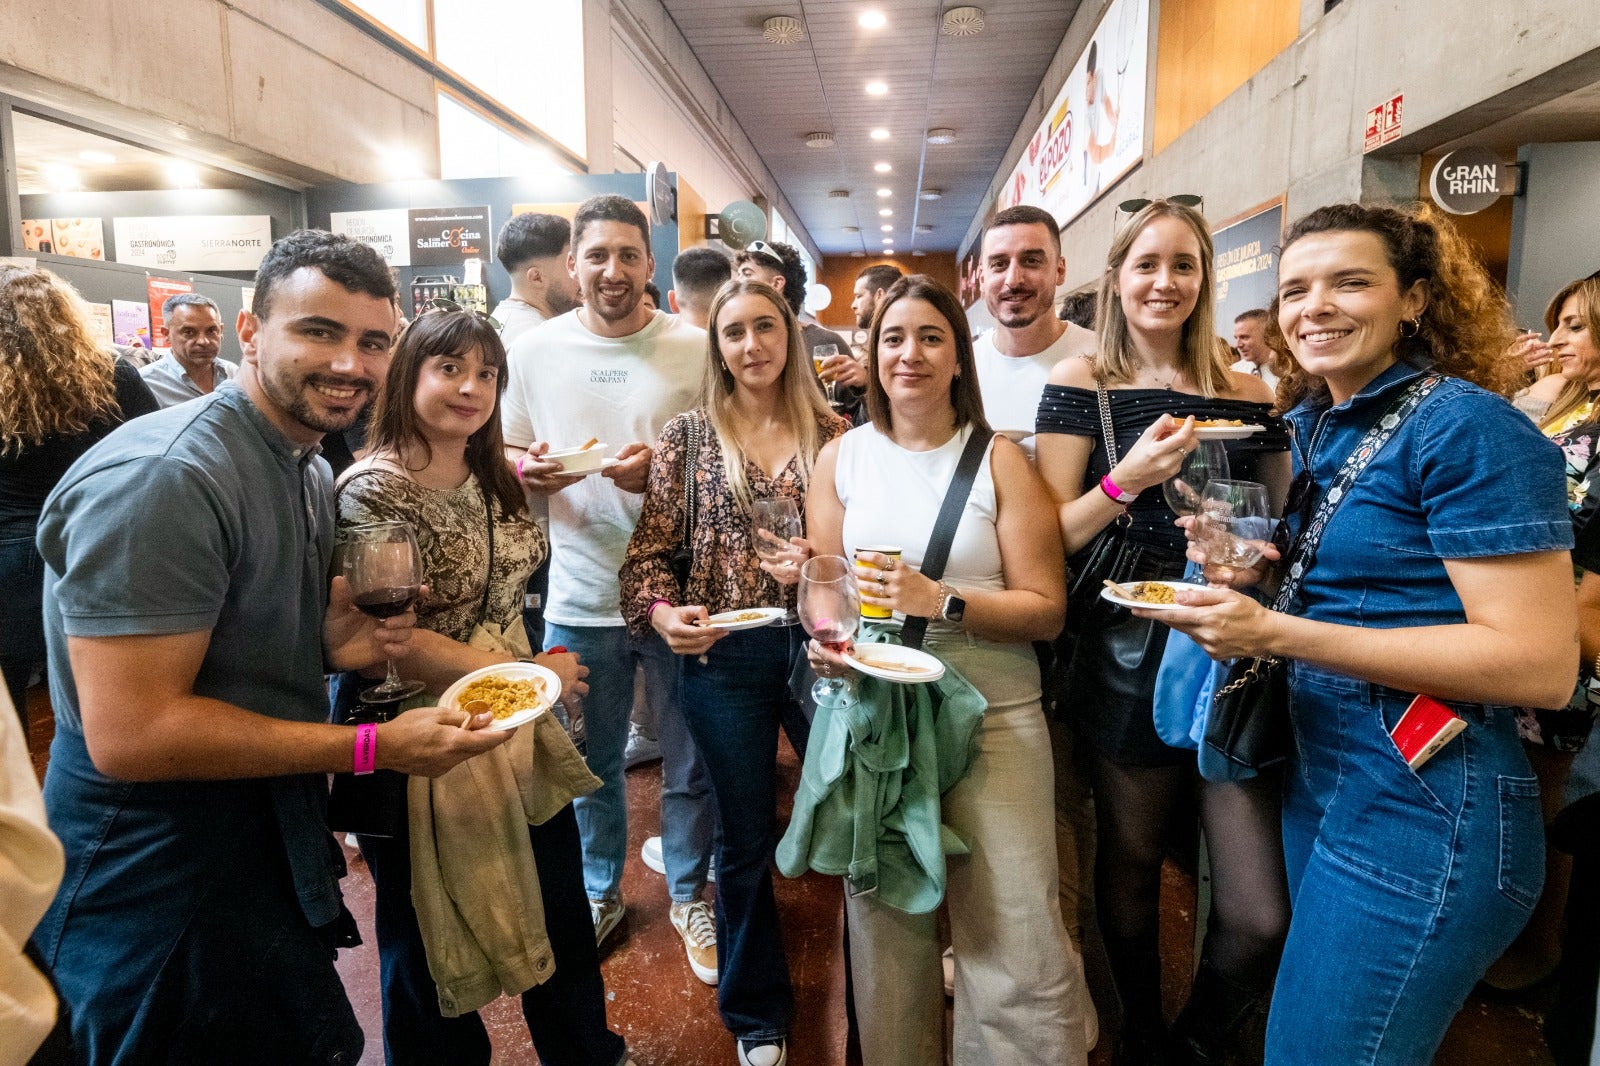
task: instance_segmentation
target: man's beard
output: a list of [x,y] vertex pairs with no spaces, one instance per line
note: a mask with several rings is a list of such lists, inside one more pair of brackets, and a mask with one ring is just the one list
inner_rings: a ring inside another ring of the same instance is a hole
[[[311,374],[295,382],[284,381],[272,373],[261,373],[259,377],[260,385],[270,400],[302,426],[319,433],[341,432],[353,425],[371,402],[377,385],[369,379],[363,378],[346,379],[327,374]],[[306,389],[318,384],[344,388],[364,389],[365,395],[348,415],[324,414],[316,409],[306,395]]]

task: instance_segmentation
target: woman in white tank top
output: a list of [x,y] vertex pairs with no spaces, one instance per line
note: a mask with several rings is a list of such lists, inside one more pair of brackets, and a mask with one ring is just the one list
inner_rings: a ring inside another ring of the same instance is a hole
[[[863,602],[930,619],[925,645],[961,671],[990,703],[968,775],[942,797],[942,819],[970,847],[970,855],[949,857],[947,897],[956,965],[952,1061],[958,1066],[998,1063],[1061,1066],[1086,1062],[1080,967],[1064,930],[1058,903],[1051,753],[1031,643],[1059,632],[1065,605],[1062,551],[1045,488],[1016,444],[995,437],[978,472],[956,531],[943,581],[918,573],[937,514],[968,437],[992,432],[983,419],[969,329],[956,297],[924,275],[899,280],[888,292],[869,341],[868,422],[827,445],[819,456],[807,497],[808,531],[815,552],[850,557],[863,545],[897,545],[903,550],[898,562],[868,551],[862,559],[887,569],[856,568]],[[866,895],[846,899],[854,988],[865,1066],[915,1066],[944,1061],[940,953],[934,915],[906,915]],[[847,668],[813,641],[808,652],[817,672],[835,676]]]

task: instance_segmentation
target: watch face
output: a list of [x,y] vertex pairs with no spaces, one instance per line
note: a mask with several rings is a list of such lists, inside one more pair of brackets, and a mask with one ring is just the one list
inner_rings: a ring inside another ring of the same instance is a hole
[[949,621],[960,622],[964,619],[965,600],[958,596],[950,596],[947,602],[945,610],[945,616]]

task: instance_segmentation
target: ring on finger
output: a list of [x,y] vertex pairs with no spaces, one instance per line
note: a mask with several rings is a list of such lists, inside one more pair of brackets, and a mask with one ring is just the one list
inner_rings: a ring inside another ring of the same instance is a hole
[[876,576],[876,580],[880,588],[886,584],[886,577],[881,573]]

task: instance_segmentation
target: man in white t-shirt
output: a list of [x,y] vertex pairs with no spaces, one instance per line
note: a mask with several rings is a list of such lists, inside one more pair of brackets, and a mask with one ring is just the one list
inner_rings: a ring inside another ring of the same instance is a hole
[[[575,803],[584,849],[585,878],[598,940],[604,942],[625,913],[619,892],[627,840],[623,760],[637,664],[645,669],[647,695],[660,700],[656,715],[663,754],[663,858],[672,899],[671,917],[698,977],[716,982],[715,926],[702,895],[715,825],[708,780],[679,708],[671,702],[677,662],[659,638],[632,639],[621,617],[618,572],[641,508],[654,443],[669,418],[695,406],[707,351],[706,332],[643,304],[643,286],[654,271],[647,220],[632,201],[614,194],[587,199],[574,216],[568,266],[585,295],[585,304],[526,333],[511,346],[502,416],[505,441],[526,487],[548,498],[552,559],[545,615],[545,647],[564,645],[588,666],[590,690],[584,702],[588,763],[603,787]],[[549,451],[577,447],[596,437],[615,459],[595,477],[563,477],[560,465],[542,458]]]
[[1093,332],[1055,317],[1054,294],[1065,279],[1066,264],[1060,253],[1059,227],[1048,212],[1032,206],[1016,206],[998,214],[983,235],[980,246],[982,288],[986,309],[998,324],[975,341],[975,357],[987,422],[998,431],[1027,433],[1021,445],[1031,459],[1034,454],[1033,434],[1039,402],[1052,367],[1064,357],[1094,353],[1095,340]]
[[580,302],[578,284],[567,268],[571,228],[566,219],[550,214],[524,212],[512,216],[500,230],[495,246],[498,258],[510,278],[511,294],[494,308],[493,317],[499,322],[502,343],[508,348],[525,332],[578,306]]
[[1239,314],[1234,321],[1234,345],[1241,357],[1230,369],[1261,377],[1269,387],[1276,389],[1279,378],[1271,368],[1273,352],[1265,340],[1269,312],[1261,309],[1252,309]]

